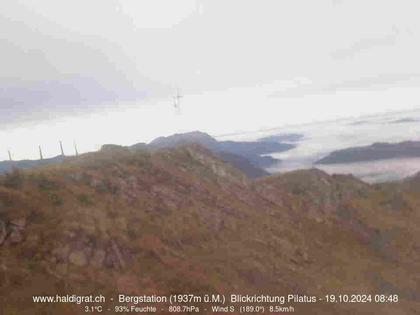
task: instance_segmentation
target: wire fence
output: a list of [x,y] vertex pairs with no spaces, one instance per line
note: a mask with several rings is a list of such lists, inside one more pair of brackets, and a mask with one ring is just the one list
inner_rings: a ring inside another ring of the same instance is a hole
[[[73,149],[74,151],[69,154],[66,154],[64,149],[63,142],[62,140],[58,141],[58,145],[60,152],[59,154],[54,156],[63,156],[61,157],[68,156],[79,156],[79,152],[76,141],[73,142]],[[16,162],[22,160],[26,160],[24,159],[14,159],[13,152],[10,148],[7,151],[8,160],[11,162]],[[38,145],[38,160],[44,160],[46,155],[44,155],[44,151],[43,150],[42,145]]]

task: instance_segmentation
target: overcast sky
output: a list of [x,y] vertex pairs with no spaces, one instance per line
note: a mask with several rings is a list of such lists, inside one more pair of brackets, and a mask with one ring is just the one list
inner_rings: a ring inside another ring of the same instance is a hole
[[[57,140],[63,140],[68,151],[76,138],[81,151],[96,149],[100,144],[113,142],[123,144],[152,140],[156,136],[197,129],[217,134],[248,130],[395,110],[420,108],[420,20],[418,16],[420,5],[416,0],[206,0],[78,0],[68,1],[46,0],[14,0],[0,2],[0,159],[7,158],[7,147],[12,150],[17,158],[36,157],[37,144],[43,144],[47,156],[59,154]],[[172,104],[172,96],[177,86],[183,94],[181,115],[175,115]]]

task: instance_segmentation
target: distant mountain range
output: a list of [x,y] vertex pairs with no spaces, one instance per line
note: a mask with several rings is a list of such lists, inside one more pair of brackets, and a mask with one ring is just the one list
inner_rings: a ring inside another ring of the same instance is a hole
[[152,148],[168,148],[177,146],[181,144],[197,143],[215,152],[227,152],[240,155],[245,157],[259,166],[266,167],[278,162],[278,159],[260,157],[262,155],[289,150],[295,147],[293,144],[286,143],[282,143],[277,140],[268,141],[266,137],[256,141],[248,141],[244,142],[240,141],[218,141],[206,133],[196,131],[182,134],[177,134],[167,137],[160,137],[152,141],[148,146]]
[[65,158],[66,157],[60,155],[52,158],[48,158],[41,160],[31,160],[9,161],[4,161],[0,162],[0,173],[2,173],[10,171],[14,169],[15,168],[22,169],[26,169],[44,165],[54,164],[61,163]]
[[281,161],[268,156],[262,156],[265,154],[269,154],[277,152],[281,152],[289,150],[295,147],[295,145],[287,143],[281,143],[277,141],[268,141],[265,137],[257,141],[248,142],[232,141],[218,141],[204,132],[196,131],[182,134],[177,134],[167,137],[161,137],[154,140],[147,146],[151,148],[168,148],[178,146],[182,144],[197,143],[216,153],[228,153],[240,156],[248,160],[256,167],[262,168],[271,166]]
[[224,161],[233,165],[245,173],[248,177],[253,178],[269,175],[263,168],[282,162],[279,160],[263,154],[267,154],[289,150],[296,146],[292,144],[265,140],[248,142],[230,141],[218,141],[206,133],[196,131],[193,132],[178,134],[166,137],[160,137],[147,144],[137,144],[129,148],[146,147],[152,149],[170,148],[193,143],[199,144],[213,152],[217,156]]
[[267,136],[262,138],[258,139],[258,141],[273,142],[297,142],[303,139],[304,137],[305,136],[301,134],[292,133],[288,134],[284,134]]
[[[193,132],[172,135],[167,137],[159,137],[148,144],[144,143],[138,143],[128,147],[132,151],[144,149],[153,150],[177,147],[183,145],[195,143],[199,144],[213,152],[220,159],[233,165],[250,177],[254,178],[268,175],[270,174],[263,169],[281,162],[280,160],[264,155],[273,153],[286,151],[295,147],[294,144],[278,142],[281,139],[295,141],[299,138],[298,135],[292,135],[278,136],[263,138],[257,141],[248,142],[230,141],[219,141],[205,133],[197,131]],[[0,162],[0,173],[10,171],[14,168],[29,168],[44,165],[61,163],[66,157],[58,156],[53,158],[40,160],[6,161]],[[106,144],[102,146],[102,150],[120,146]]]
[[315,164],[329,164],[350,163],[398,158],[407,158],[420,157],[420,141],[404,141],[406,142],[394,143],[375,143],[369,146],[355,147],[334,151],[325,157],[317,161]]

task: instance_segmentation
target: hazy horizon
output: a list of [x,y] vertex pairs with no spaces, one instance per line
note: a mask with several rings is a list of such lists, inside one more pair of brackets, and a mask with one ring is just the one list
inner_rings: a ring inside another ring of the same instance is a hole
[[[199,130],[215,135],[241,133],[387,112],[420,109],[420,65],[418,61],[419,50],[420,24],[415,13],[416,3],[409,0],[397,3],[390,1],[348,1],[326,0],[317,2],[232,0],[181,0],[176,2],[163,0],[129,2],[121,0],[61,3],[51,0],[19,0],[0,4],[0,25],[5,31],[1,36],[0,112],[1,136],[0,160],[7,159],[7,149],[12,150],[15,159],[38,158],[38,145],[43,146],[46,157],[59,154],[58,140],[63,140],[66,153],[73,152],[73,140],[77,141],[80,153],[95,150],[105,143],[129,144],[147,141],[159,136],[195,130]],[[172,97],[177,87],[182,92],[181,113],[175,114]]]

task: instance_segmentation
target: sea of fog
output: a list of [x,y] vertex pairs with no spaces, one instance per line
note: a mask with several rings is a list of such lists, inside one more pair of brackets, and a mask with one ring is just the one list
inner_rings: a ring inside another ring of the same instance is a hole
[[259,139],[263,137],[296,133],[304,136],[298,141],[294,142],[297,148],[284,152],[276,153],[270,155],[283,161],[267,170],[273,173],[285,172],[293,170],[316,167],[332,174],[352,174],[367,182],[381,182],[400,179],[414,174],[420,171],[420,158],[389,159],[385,160],[353,163],[326,165],[313,165],[316,161],[333,151],[350,147],[371,145],[376,142],[388,142],[392,143],[410,140],[420,141],[420,110],[409,111],[380,114],[373,116],[362,117],[294,126],[290,126],[274,129],[220,136],[219,140],[225,139],[248,141]]

